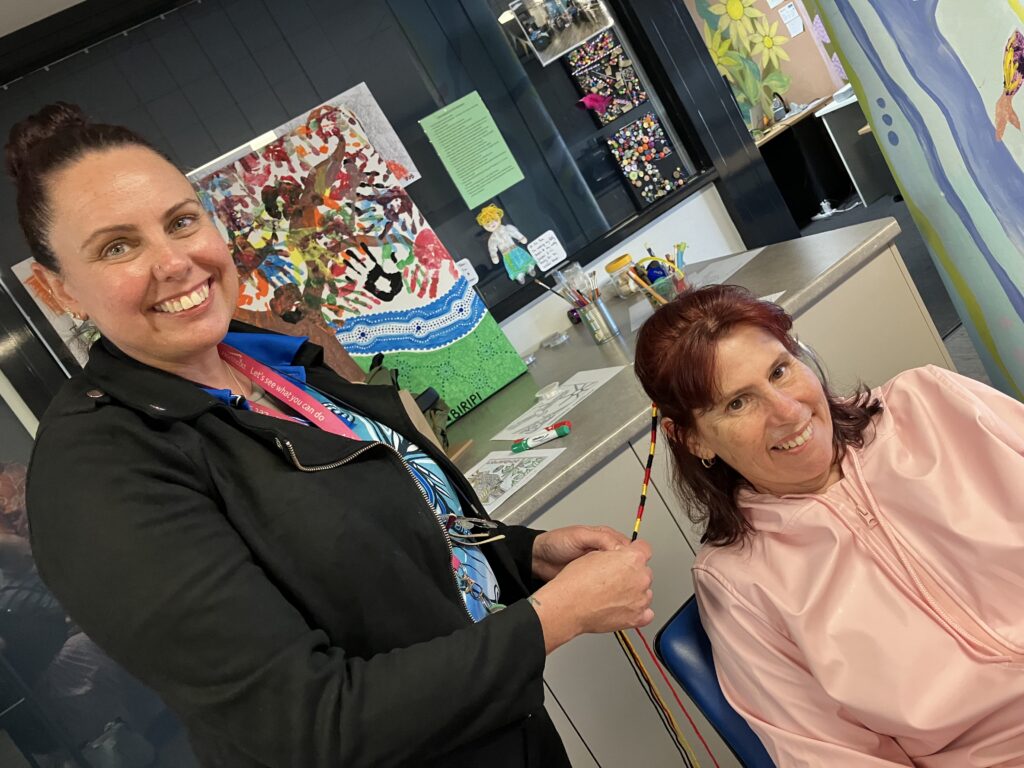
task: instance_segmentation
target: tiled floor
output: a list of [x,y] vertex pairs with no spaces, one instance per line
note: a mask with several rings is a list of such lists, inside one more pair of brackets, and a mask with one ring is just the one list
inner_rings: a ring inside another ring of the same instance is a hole
[[987,384],[992,384],[974,347],[964,327],[961,326],[943,340],[958,371],[962,374],[983,382]]

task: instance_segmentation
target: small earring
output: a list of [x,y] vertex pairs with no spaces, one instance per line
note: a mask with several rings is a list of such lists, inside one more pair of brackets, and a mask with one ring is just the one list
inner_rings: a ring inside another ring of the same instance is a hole
[[715,465],[717,457],[713,456],[709,459],[705,458],[701,458],[701,463],[705,469],[709,469]]

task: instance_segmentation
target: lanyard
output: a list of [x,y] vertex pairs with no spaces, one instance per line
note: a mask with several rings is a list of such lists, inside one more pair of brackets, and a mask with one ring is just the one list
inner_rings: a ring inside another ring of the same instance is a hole
[[[343,420],[305,390],[262,363],[225,344],[219,344],[217,350],[222,359],[253,382],[261,387],[279,401],[305,417],[310,423],[325,431],[354,440],[360,439],[356,433],[345,424]],[[248,401],[249,408],[259,414],[295,421],[299,420]]]

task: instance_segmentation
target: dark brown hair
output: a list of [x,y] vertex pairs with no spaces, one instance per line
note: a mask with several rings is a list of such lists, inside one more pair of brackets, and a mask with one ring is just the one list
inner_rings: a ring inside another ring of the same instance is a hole
[[126,146],[141,146],[164,156],[144,139],[125,127],[90,122],[79,107],[65,102],[55,102],[13,125],[5,149],[7,171],[16,184],[18,219],[33,256],[42,265],[54,271],[59,271],[59,265],[50,245],[48,236],[52,220],[48,191],[48,181],[51,175],[88,152]]
[[[677,428],[665,436],[673,456],[673,478],[678,493],[688,504],[692,522],[706,524],[702,540],[718,547],[741,542],[754,531],[737,504],[737,493],[750,484],[734,469],[720,460],[708,469],[688,450],[686,439],[696,425],[696,414],[712,406],[718,395],[716,360],[718,343],[740,324],[762,328],[773,336],[794,356],[800,356],[800,345],[790,334],[792,319],[779,305],[759,300],[741,286],[717,285],[688,291],[657,311],[641,328],[636,347],[635,372],[647,394],[659,408],[662,417],[671,419]],[[851,399],[840,399],[822,382],[833,425],[834,460],[841,460],[848,446],[863,447],[866,427],[883,406],[863,385]]]

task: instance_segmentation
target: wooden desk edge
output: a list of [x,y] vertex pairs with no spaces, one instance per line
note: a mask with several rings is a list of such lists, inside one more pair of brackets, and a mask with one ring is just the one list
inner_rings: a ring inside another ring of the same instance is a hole
[[769,141],[785,131],[785,130],[818,111],[831,103],[833,97],[830,95],[821,98],[809,104],[809,106],[798,114],[790,116],[776,123],[772,126],[759,138],[755,140],[755,146],[759,148]]

